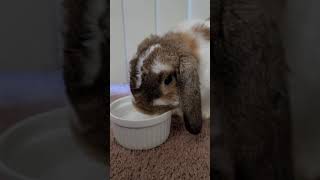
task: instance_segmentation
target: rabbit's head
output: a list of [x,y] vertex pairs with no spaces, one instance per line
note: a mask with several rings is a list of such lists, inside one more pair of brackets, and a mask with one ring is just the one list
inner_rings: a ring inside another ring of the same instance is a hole
[[200,132],[202,124],[201,109],[201,102],[198,72],[198,60],[196,56],[196,45],[191,38],[185,35],[177,33],[169,33],[168,35],[161,37],[153,35],[143,41],[139,46],[137,52],[130,62],[130,87],[133,97],[133,103],[136,108],[141,111],[148,114],[157,114],[170,110],[181,108],[185,122],[188,131],[195,134]]

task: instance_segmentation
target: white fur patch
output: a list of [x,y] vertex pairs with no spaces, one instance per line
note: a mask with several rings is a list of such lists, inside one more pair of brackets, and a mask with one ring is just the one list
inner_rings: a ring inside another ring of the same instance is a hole
[[207,21],[203,24],[206,24],[204,25],[210,28],[210,21]]
[[184,21],[178,24],[173,30],[176,32],[189,32],[191,31],[193,27],[203,24],[205,24],[207,26],[208,23],[210,27],[210,21],[205,21],[201,19],[193,19],[195,20],[190,20]]
[[170,102],[171,101],[166,101],[160,98],[159,99],[155,99],[153,102],[153,105],[156,106],[162,106],[171,105],[176,106],[180,103],[178,101]]
[[153,105],[156,105],[154,106],[158,105],[159,106],[164,105],[168,105],[168,102],[161,99],[156,99],[153,101]]
[[181,109],[182,108],[177,108],[173,110],[172,109],[172,114],[182,117],[183,117],[183,113]]
[[141,85],[141,80],[142,82],[141,75],[141,69],[143,65],[145,59],[147,59],[147,58],[156,48],[160,48],[161,47],[160,44],[155,44],[148,48],[138,60],[137,67],[137,69],[136,69],[138,73],[137,74],[137,79],[136,88],[139,88]]
[[203,115],[203,118],[208,119],[210,118],[210,41],[206,40],[201,36],[198,36],[196,40],[197,40],[199,47],[199,59],[199,76],[201,95],[201,103]]
[[170,65],[162,63],[163,62],[156,61],[152,66],[152,71],[157,74],[158,74],[163,71],[171,71],[172,69],[172,67]]

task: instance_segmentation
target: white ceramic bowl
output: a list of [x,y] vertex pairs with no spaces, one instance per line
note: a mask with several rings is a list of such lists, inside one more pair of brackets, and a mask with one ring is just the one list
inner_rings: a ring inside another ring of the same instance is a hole
[[110,111],[111,127],[116,140],[119,144],[126,148],[131,149],[150,149],[158,146],[165,142],[168,137],[170,132],[171,118],[172,111],[166,112],[160,115],[151,116],[149,115],[143,114],[137,111],[132,104],[132,96],[126,96],[117,100],[110,104]]

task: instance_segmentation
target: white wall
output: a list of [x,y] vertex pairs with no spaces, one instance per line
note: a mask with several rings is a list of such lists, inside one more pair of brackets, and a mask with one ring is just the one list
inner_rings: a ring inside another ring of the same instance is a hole
[[110,48],[110,79],[111,83],[122,83],[129,82],[128,77],[128,63],[135,52],[138,44],[146,37],[152,33],[156,34],[163,33],[167,31],[181,21],[188,19],[195,19],[199,18],[204,19],[210,17],[210,0],[110,0],[110,33],[111,37]]

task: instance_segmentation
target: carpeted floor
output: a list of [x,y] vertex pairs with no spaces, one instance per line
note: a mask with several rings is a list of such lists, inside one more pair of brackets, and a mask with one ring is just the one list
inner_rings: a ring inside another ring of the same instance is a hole
[[[201,134],[195,136],[187,132],[184,126],[183,121],[178,118],[172,119],[171,130],[169,137],[165,143],[160,146],[150,150],[138,151],[128,150],[119,145],[114,138],[111,129],[110,142],[110,162],[111,166],[110,179],[115,180],[121,179],[128,180],[139,180],[166,179],[194,179],[198,180],[203,179],[210,179],[209,173],[210,167],[210,140],[209,121],[204,122]],[[111,88],[111,100],[114,100],[126,94],[125,87],[117,87]]]

